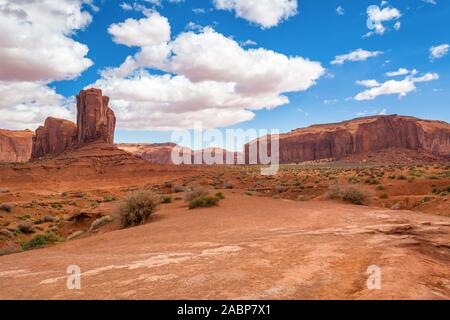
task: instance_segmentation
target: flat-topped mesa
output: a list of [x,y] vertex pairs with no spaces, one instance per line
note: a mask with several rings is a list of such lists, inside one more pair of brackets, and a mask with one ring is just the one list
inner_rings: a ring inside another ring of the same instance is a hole
[[[294,130],[289,133],[279,135],[280,163],[292,163],[312,161],[327,159],[339,159],[349,156],[395,148],[401,148],[414,151],[418,153],[427,153],[437,157],[450,158],[450,124],[442,121],[435,121],[423,120],[412,117],[393,115],[387,116],[377,116],[355,119],[339,123],[320,125]],[[245,146],[246,163],[250,163],[248,154],[250,145],[258,144],[260,140],[255,140]]]
[[44,126],[40,126],[36,131],[33,140],[32,153],[31,158],[34,159],[49,155],[57,155],[63,152],[70,147],[76,144],[77,138],[77,128],[75,123],[67,120],[49,117],[45,121]]
[[77,142],[79,145],[97,141],[102,141],[113,144],[114,142],[114,133],[116,122],[115,114],[109,106],[109,99],[107,96],[103,96],[101,90],[92,88],[87,90],[81,90],[77,97],[77,126],[78,130],[77,135]]

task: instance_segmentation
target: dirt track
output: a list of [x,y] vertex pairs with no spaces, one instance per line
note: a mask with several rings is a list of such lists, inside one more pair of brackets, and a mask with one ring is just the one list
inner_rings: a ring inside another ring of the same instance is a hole
[[[67,242],[53,247],[0,257],[0,298],[68,299],[137,299],[216,299],[377,299],[381,298],[420,299],[450,299],[450,218],[403,211],[395,211],[320,201],[299,202],[247,196],[229,192],[219,208],[189,211],[182,202],[176,202],[163,208],[146,226],[105,233]],[[66,289],[67,269],[68,265],[78,265],[81,269],[81,290]],[[366,283],[368,277],[367,268],[372,265],[381,267],[381,290],[368,290]]]

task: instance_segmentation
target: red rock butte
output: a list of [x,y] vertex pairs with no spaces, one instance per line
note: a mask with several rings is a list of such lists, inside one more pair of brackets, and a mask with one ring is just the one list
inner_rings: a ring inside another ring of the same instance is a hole
[[[380,116],[367,117],[331,124],[317,125],[295,130],[279,136],[280,163],[294,163],[330,159],[338,160],[350,156],[371,152],[399,148],[446,159],[450,158],[450,124],[440,121],[423,120],[413,117],[394,115]],[[248,154],[251,146],[259,147],[260,139],[251,142],[245,146],[246,163],[250,163]],[[268,139],[268,148],[270,152],[270,139]]]
[[116,123],[116,119],[113,110],[108,106],[109,102],[109,98],[102,95],[102,91],[98,89],[82,90],[77,96],[77,124],[67,120],[50,117],[46,119],[45,124],[37,129],[33,138],[33,142],[31,158],[35,159],[50,155],[57,155],[62,153],[68,149],[98,141],[110,144],[114,144],[114,132]]

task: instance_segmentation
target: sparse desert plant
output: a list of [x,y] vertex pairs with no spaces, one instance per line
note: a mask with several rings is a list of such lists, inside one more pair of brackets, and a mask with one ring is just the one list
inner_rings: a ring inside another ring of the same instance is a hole
[[29,223],[22,223],[17,226],[17,231],[24,234],[30,234],[35,232],[34,226]]
[[113,217],[109,215],[96,219],[93,223],[92,223],[88,231],[90,231],[89,232],[97,229],[113,221]]
[[377,186],[376,189],[380,191],[382,191],[386,190],[386,187],[383,185],[381,184]]
[[51,231],[47,231],[43,234],[40,234],[33,237],[31,240],[21,243],[21,246],[23,250],[28,250],[42,247],[49,244],[57,242],[63,241],[63,238],[60,237]]
[[330,187],[329,193],[328,191],[327,196],[330,199],[340,200],[346,202],[358,205],[363,205],[367,203],[369,196],[367,193],[350,186],[334,185]]
[[390,196],[386,193],[382,193],[379,198],[382,199],[388,199],[389,197]]
[[275,192],[279,193],[283,193],[287,191],[288,188],[286,186],[278,185],[279,186],[275,186]]
[[116,200],[118,199],[114,196],[110,195],[104,195],[103,200],[103,202],[111,202]]
[[182,186],[178,184],[176,186],[175,184],[172,188],[172,192],[175,193],[180,193],[184,191],[184,190],[183,186]]
[[207,208],[215,206],[217,206],[219,202],[221,199],[216,196],[212,196],[208,195],[207,196],[199,197],[194,199],[190,201],[189,205],[189,209],[202,208]]
[[166,204],[172,203],[172,197],[170,196],[162,196],[161,199],[161,203]]
[[229,182],[225,182],[223,186],[224,189],[233,189],[234,187],[234,185],[233,184]]
[[189,186],[186,191],[185,198],[185,200],[189,202],[197,198],[200,198],[208,196],[208,192],[207,188],[196,184]]
[[11,205],[7,203],[3,203],[1,204],[0,205],[0,211],[8,212],[8,213],[12,211],[12,205]]
[[156,212],[160,203],[160,196],[149,190],[142,189],[129,193],[124,200],[119,209],[120,214],[122,221],[122,226],[125,228],[144,224],[153,213]]
[[221,192],[217,192],[215,196],[219,199],[221,200],[225,199],[225,197],[223,193]]

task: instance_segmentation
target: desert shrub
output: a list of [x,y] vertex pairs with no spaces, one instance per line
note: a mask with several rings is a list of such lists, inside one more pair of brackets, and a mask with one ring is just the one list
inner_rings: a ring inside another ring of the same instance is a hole
[[360,181],[358,177],[356,176],[352,176],[348,178],[348,182],[352,184],[356,184]]
[[202,208],[206,208],[210,207],[217,206],[220,200],[221,199],[216,196],[211,196],[207,196],[199,197],[194,199],[190,201],[189,205],[189,209]]
[[396,177],[398,178],[396,179],[401,180],[407,180],[407,177],[404,175],[400,175]]
[[382,193],[379,198],[382,199],[388,199],[389,197],[390,196],[386,193]]
[[114,220],[112,216],[108,215],[97,219],[92,223],[88,231],[90,232],[99,228],[113,221]]
[[378,185],[376,188],[377,190],[382,191],[386,190],[386,187],[383,185]]
[[219,199],[221,200],[225,199],[225,197],[223,193],[221,192],[217,192],[215,196]]
[[425,196],[427,197],[423,197],[420,201],[421,205],[422,204],[429,202],[433,200],[433,197],[431,197]]
[[51,231],[47,231],[43,234],[40,234],[33,237],[31,240],[21,243],[21,246],[23,250],[28,250],[42,247],[49,244],[62,241],[64,240]]
[[12,205],[6,203],[2,203],[1,205],[0,203],[0,211],[11,212],[12,210]]
[[172,197],[170,196],[162,196],[161,199],[161,203],[166,204],[172,203]]
[[185,198],[186,201],[191,201],[198,198],[203,198],[208,196],[208,192],[207,188],[204,187],[199,185],[192,185],[188,187],[186,191]]
[[119,209],[122,220],[122,226],[125,228],[144,224],[153,213],[156,212],[160,203],[160,196],[149,190],[144,190],[142,189],[129,193],[125,198]]
[[31,224],[27,223],[22,223],[17,226],[17,231],[21,232],[19,233],[27,234],[34,233],[35,231],[34,227]]
[[223,186],[224,189],[233,189],[234,187],[234,185],[233,184],[229,182],[225,182]]
[[279,193],[283,193],[287,191],[288,189],[287,187],[282,185],[277,185],[279,186],[275,186],[274,191],[275,189],[275,192]]
[[369,196],[366,192],[361,191],[353,187],[349,186],[334,185],[330,187],[330,189],[327,195],[328,198],[342,201],[358,205],[363,205],[367,203]]
[[183,186],[182,186],[178,184],[179,185],[174,185],[172,188],[172,192],[175,193],[180,193],[184,191],[184,190]]
[[116,200],[117,200],[117,198],[111,195],[104,195],[103,200],[103,202],[112,202]]
[[168,188],[172,188],[173,187],[173,183],[171,181],[167,181],[164,183],[164,187]]

